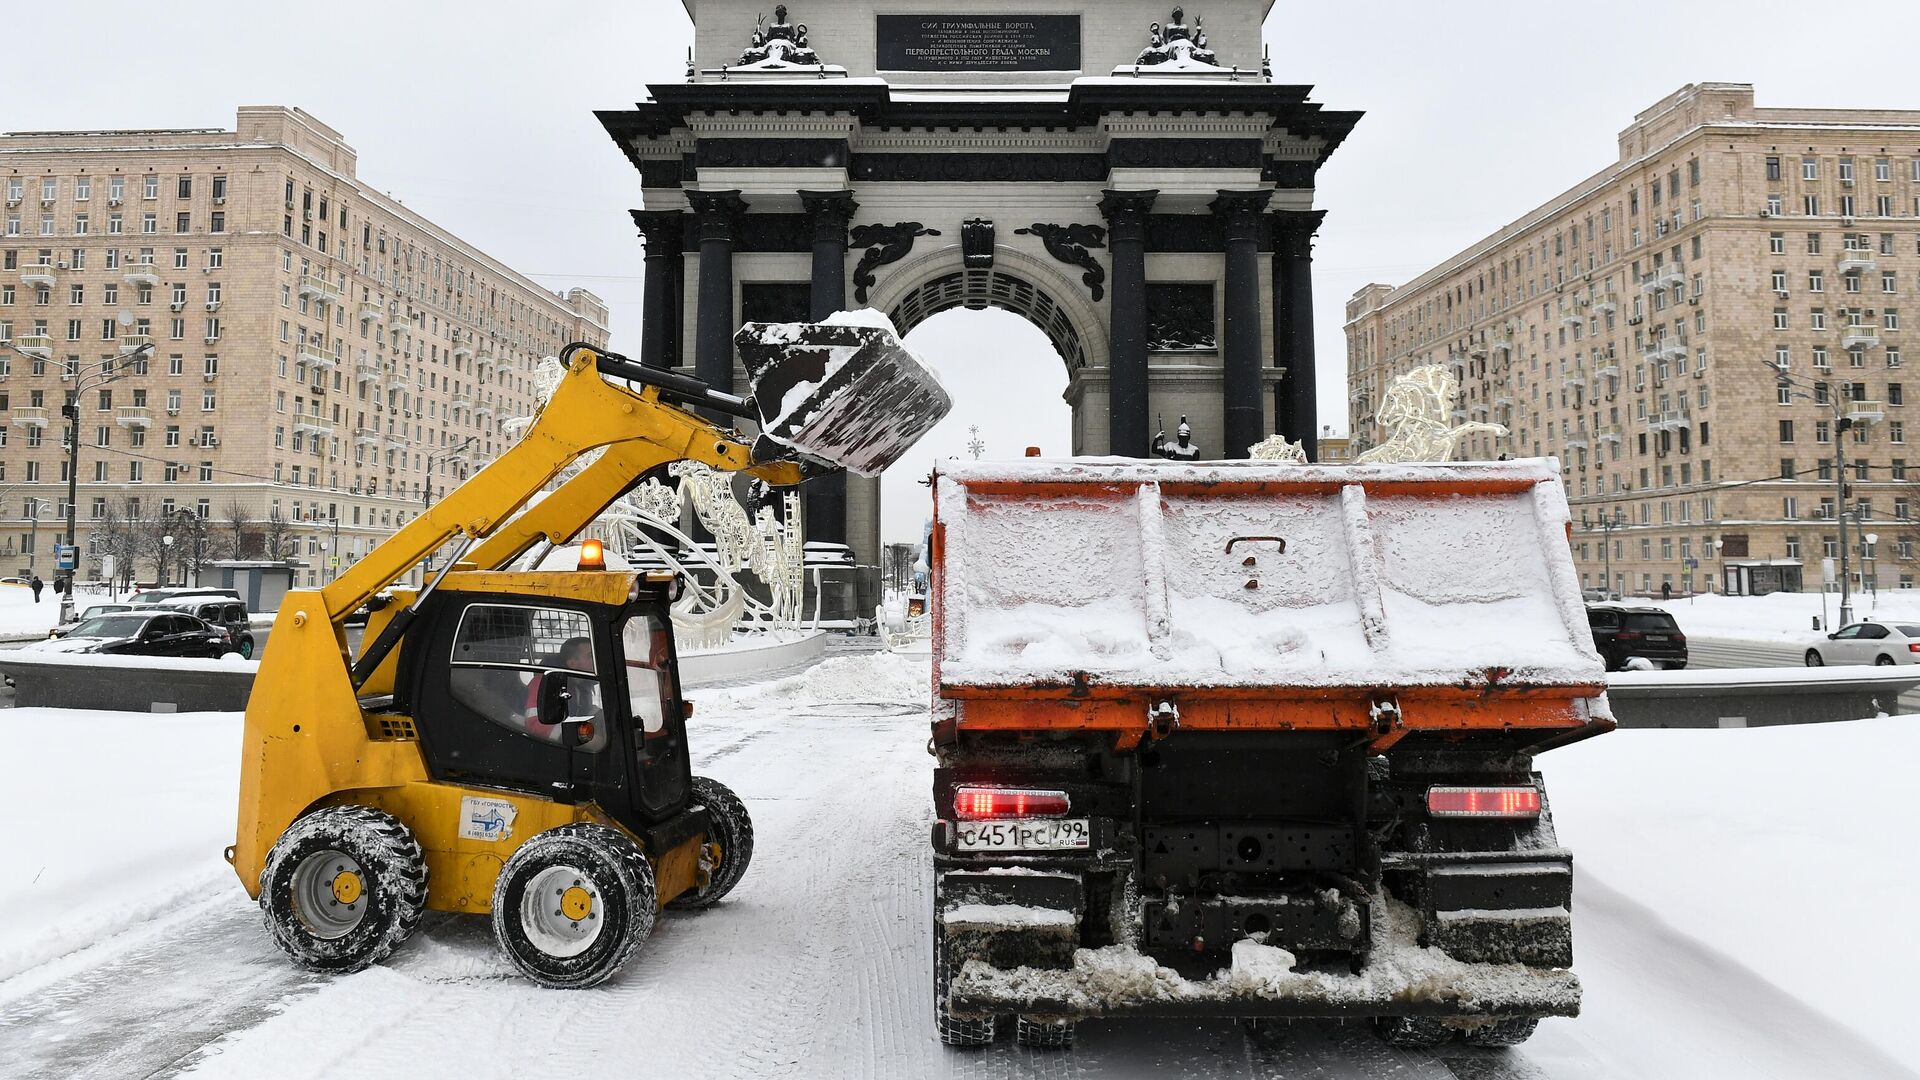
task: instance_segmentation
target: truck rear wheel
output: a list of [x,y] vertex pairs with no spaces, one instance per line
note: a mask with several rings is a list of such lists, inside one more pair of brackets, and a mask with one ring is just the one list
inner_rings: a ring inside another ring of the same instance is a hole
[[597,985],[621,970],[651,931],[657,907],[653,868],[634,840],[614,829],[596,824],[579,823],[553,828],[530,839],[506,861],[497,879],[493,895],[492,924],[498,946],[530,980],[551,988],[583,988]]
[[951,1046],[984,1046],[993,1043],[996,1033],[996,1018],[991,1016],[983,1017],[954,1017],[950,1010],[948,991],[952,976],[945,929],[936,919],[933,929],[934,969],[933,979],[935,1020],[937,1033],[942,1043]]
[[409,829],[390,814],[365,806],[337,806],[320,809],[295,821],[272,846],[262,872],[259,903],[273,940],[297,963],[314,970],[344,973],[360,970],[385,958],[415,930],[424,911],[428,881],[422,849]]
[[1067,1049],[1073,1046],[1075,1034],[1075,1023],[1071,1021],[1043,1021],[1017,1017],[1015,1039],[1018,1044],[1039,1049]]
[[691,802],[705,807],[713,827],[712,843],[718,847],[719,862],[710,868],[708,885],[681,894],[665,905],[672,910],[700,910],[715,904],[732,890],[745,874],[753,852],[754,836],[752,823],[746,807],[730,789],[716,780],[696,776],[692,781]]
[[1462,1039],[1468,1045],[1480,1047],[1510,1047],[1520,1045],[1533,1035],[1539,1023],[1538,1018],[1528,1017],[1515,1017],[1501,1020],[1491,1025],[1466,1031]]
[[1373,1024],[1376,1035],[1391,1046],[1409,1049],[1432,1049],[1450,1042],[1458,1032],[1445,1022],[1429,1017],[1415,1016],[1374,1017]]

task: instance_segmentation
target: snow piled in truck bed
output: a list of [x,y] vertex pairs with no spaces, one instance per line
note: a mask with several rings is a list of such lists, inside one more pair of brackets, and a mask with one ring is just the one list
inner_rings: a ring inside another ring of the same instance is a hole
[[[1068,461],[950,465],[937,479],[946,550],[940,595],[944,616],[943,683],[954,686],[1008,686],[1067,682],[1079,671],[1095,684],[1178,686],[1438,685],[1487,679],[1487,669],[1502,669],[1504,682],[1589,685],[1601,680],[1564,537],[1566,506],[1549,462],[1332,468],[1245,462],[1153,465],[1129,459],[1075,459]],[[1460,496],[1447,490],[1379,492],[1360,499],[1355,484],[1522,479],[1546,490]],[[1215,492],[1210,484],[1276,480],[1306,485],[1282,494]],[[1075,494],[1037,494],[1023,486],[1067,485]]]

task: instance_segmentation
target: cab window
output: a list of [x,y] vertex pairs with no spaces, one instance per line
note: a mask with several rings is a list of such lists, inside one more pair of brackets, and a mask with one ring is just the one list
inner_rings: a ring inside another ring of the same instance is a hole
[[671,705],[677,689],[671,685],[671,673],[668,663],[670,644],[669,631],[657,617],[650,615],[636,615],[628,620],[621,631],[630,706],[644,736],[654,736],[663,733],[666,727],[666,711]]
[[[546,743],[561,744],[560,725],[543,723],[538,715],[541,693],[548,680],[565,680],[570,694],[569,716],[603,718],[591,621],[584,613],[564,609],[511,605],[474,604],[463,611],[450,656],[450,692],[455,701],[497,725]],[[589,723],[590,736],[575,749],[598,753],[608,742],[604,723]]]

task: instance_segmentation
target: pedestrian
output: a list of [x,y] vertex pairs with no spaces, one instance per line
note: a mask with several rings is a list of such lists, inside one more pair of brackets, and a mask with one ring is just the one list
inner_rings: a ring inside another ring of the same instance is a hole
[[37,574],[31,579],[30,586],[36,605],[40,602],[42,592],[45,586],[41,578]]
[[1671,600],[1672,591],[1671,582],[1662,581],[1661,592],[1663,601]]

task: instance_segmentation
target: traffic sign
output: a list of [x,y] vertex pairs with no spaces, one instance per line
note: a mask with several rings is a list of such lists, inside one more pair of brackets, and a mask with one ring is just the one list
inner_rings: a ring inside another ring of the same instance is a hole
[[76,569],[77,559],[77,547],[72,545],[56,544],[56,555],[57,559],[56,570],[71,571]]

